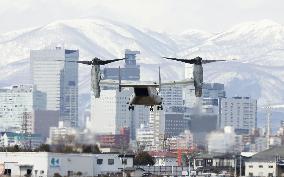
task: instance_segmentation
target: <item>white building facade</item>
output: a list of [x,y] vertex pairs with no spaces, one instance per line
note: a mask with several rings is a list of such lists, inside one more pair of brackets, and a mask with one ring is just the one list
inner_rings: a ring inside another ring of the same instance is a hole
[[218,124],[219,122],[219,128],[223,128],[226,126],[231,126],[235,128],[236,129],[242,129],[251,130],[256,128],[257,120],[257,100],[253,99],[249,97],[234,97],[232,98],[221,98],[220,100],[219,107],[220,105],[219,119]]
[[[147,125],[149,121],[149,108],[147,107],[136,105],[134,111],[129,110],[128,107],[129,98],[133,93],[133,88],[127,88],[119,92],[118,89],[114,90],[113,89],[109,90],[102,90],[101,93],[100,98],[96,98],[92,95],[91,106],[91,118],[95,133],[107,133],[118,134],[121,128],[126,128],[126,127],[130,128],[131,134],[131,138],[135,138],[136,134],[136,130],[140,127],[141,124]],[[105,126],[100,126],[103,124]]]
[[62,144],[71,143],[75,141],[75,137],[78,136],[78,133],[76,129],[72,127],[68,126],[64,126],[64,122],[62,121],[60,121],[58,125],[58,127],[50,127],[49,136],[47,143],[48,142],[50,144]]
[[66,154],[60,153],[38,152],[0,152],[0,161],[1,165],[4,165],[6,175],[15,176],[33,175],[34,176],[52,176],[56,173],[65,176],[75,175],[79,173],[83,176],[99,176],[97,175],[116,173],[122,172],[123,168],[133,167],[133,156],[129,155],[122,155],[114,153],[104,154]]
[[11,89],[0,89],[0,130],[3,131],[8,131],[26,133],[33,133],[34,129],[33,122],[34,122],[33,101],[33,87],[30,85],[20,85],[18,86],[14,86],[13,85]]

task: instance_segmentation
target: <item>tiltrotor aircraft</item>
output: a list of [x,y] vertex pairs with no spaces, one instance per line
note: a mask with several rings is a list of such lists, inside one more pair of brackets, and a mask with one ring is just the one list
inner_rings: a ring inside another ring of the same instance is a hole
[[197,97],[201,97],[202,95],[203,77],[203,69],[202,64],[204,64],[221,61],[227,61],[225,60],[204,60],[200,57],[199,56],[193,59],[182,59],[167,57],[163,57],[163,58],[172,60],[179,61],[184,63],[193,64],[193,76],[195,91],[195,96]]
[[[134,110],[134,106],[137,105],[141,105],[148,106],[150,107],[150,111],[154,111],[153,106],[157,106],[157,110],[163,110],[163,105],[162,107],[163,101],[163,99],[159,94],[163,85],[183,85],[187,84],[192,83],[192,80],[174,81],[165,83],[161,83],[160,67],[159,70],[159,81],[158,85],[156,82],[151,83],[147,82],[135,82],[127,81],[123,83],[122,84],[120,73],[120,67],[119,70],[119,80],[118,82],[114,80],[104,80],[103,79],[102,84],[107,84],[118,85],[119,90],[121,93],[122,88],[127,87],[131,87],[134,89],[134,93],[130,96],[129,101],[126,103],[129,105],[128,109],[130,110]],[[156,89],[159,88],[159,90]]]
[[92,66],[91,73],[91,85],[95,98],[99,98],[100,96],[100,85],[99,85],[101,80],[101,76],[100,65],[105,65],[114,62],[122,60],[125,60],[125,58],[116,59],[108,60],[102,60],[96,57],[89,61],[66,61],[69,62],[74,62]]

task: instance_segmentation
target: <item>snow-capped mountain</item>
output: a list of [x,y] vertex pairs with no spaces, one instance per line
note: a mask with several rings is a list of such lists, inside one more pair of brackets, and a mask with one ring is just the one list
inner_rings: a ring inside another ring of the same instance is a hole
[[[229,96],[239,95],[240,96],[251,96],[259,99],[259,103],[264,104],[268,101],[273,104],[282,104],[284,100],[284,55],[284,26],[267,20],[240,24],[230,29],[218,34],[212,34],[207,32],[196,30],[188,30],[183,33],[177,34],[167,34],[149,30],[141,29],[132,26],[109,20],[101,19],[78,19],[76,20],[58,21],[45,26],[0,34],[0,86],[6,86],[18,83],[30,83],[29,74],[29,51],[32,49],[53,48],[59,45],[67,48],[80,50],[80,60],[90,59],[95,56],[104,59],[109,59],[124,56],[124,49],[129,49],[142,51],[137,62],[142,66],[142,80],[157,80],[158,65],[161,66],[162,75],[165,80],[179,79],[183,78],[184,73],[184,65],[178,62],[160,59],[163,56],[171,56],[189,58],[200,56],[206,59],[238,59],[234,61],[214,63],[204,66],[205,81],[225,83],[226,90]],[[80,93],[88,93],[90,88],[89,69],[80,65]],[[123,62],[118,62],[113,65],[123,65]]]
[[182,51],[179,55],[188,57],[201,56],[207,59],[225,59],[229,60],[233,59],[237,59],[236,61],[224,62],[209,64],[205,66],[205,81],[211,81],[225,83],[226,88],[229,96],[240,95],[244,95],[251,96],[255,98],[259,98],[259,104],[265,104],[269,103],[276,104],[282,104],[284,96],[284,78],[283,80],[284,72],[284,26],[271,21],[263,20],[264,21],[256,22],[244,23],[236,26],[226,31],[212,37],[202,44],[201,45]]

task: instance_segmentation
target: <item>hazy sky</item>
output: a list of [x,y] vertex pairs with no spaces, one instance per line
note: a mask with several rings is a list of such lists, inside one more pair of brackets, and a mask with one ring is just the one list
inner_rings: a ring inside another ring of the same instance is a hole
[[279,23],[284,24],[284,0],[0,0],[0,33],[18,29],[44,25],[53,21],[59,20],[79,18],[90,18],[98,16],[124,22],[129,24],[161,31],[172,32],[181,32],[190,29],[198,29],[213,32],[219,32],[227,29],[236,24],[247,21],[252,21],[265,19],[269,19]]

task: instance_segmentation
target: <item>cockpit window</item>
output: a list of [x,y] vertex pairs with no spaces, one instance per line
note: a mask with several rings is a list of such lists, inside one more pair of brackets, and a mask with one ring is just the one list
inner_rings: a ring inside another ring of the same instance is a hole
[[136,96],[149,96],[148,89],[146,88],[135,88],[134,91]]

